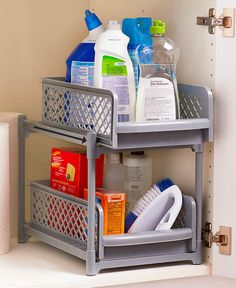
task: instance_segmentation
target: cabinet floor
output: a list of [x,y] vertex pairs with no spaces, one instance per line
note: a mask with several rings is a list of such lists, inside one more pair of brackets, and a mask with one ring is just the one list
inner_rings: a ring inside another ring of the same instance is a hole
[[[16,239],[12,239],[11,251],[0,256],[0,287],[3,288],[55,288],[74,288],[83,287],[87,288],[92,287],[109,287],[113,285],[120,285],[127,284],[131,285],[135,283],[149,282],[149,287],[153,287],[150,281],[169,279],[184,277],[206,275],[210,275],[210,267],[205,264],[200,265],[182,264],[141,266],[137,267],[118,269],[112,269],[101,271],[97,276],[86,276],[84,261],[46,244],[33,240],[24,244],[17,244]],[[136,284],[140,286],[145,284]]]
[[142,287],[149,288],[173,288],[171,287],[180,288],[200,288],[198,287],[205,288],[212,288],[210,287],[219,288],[235,288],[236,286],[236,279],[230,279],[221,277],[211,276],[200,276],[198,277],[194,277],[177,279],[160,281],[155,281],[151,282],[131,284],[127,285],[116,285],[111,287],[114,288],[144,288]]

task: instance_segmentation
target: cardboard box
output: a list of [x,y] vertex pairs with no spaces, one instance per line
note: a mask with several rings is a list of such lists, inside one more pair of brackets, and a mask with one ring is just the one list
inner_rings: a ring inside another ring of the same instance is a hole
[[[104,215],[104,235],[120,234],[124,234],[125,214],[125,193],[116,192],[105,189],[96,188],[96,201],[100,203],[103,209]],[[86,200],[88,197],[88,189],[84,189],[84,194]]]
[[[88,163],[86,154],[80,154],[76,148],[64,148],[52,148],[51,157],[51,165],[50,184],[51,188],[74,196],[82,198],[84,197],[83,193],[84,189],[88,187]],[[101,155],[99,159],[96,160],[96,187],[102,187],[103,181],[104,159],[104,155]]]

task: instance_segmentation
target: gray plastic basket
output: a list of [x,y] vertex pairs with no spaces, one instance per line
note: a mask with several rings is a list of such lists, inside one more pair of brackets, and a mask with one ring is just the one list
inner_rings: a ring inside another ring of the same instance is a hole
[[70,83],[64,82],[62,78],[44,78],[42,81],[42,94],[43,98],[42,105],[42,122],[57,127],[77,131],[81,133],[85,133],[89,131],[95,131],[100,138],[108,139],[112,139],[113,115],[114,99],[112,94],[109,90],[97,89],[75,85]]
[[[169,262],[177,260],[176,255],[178,255],[178,260],[190,260],[194,263],[198,261],[196,249],[196,205],[195,201],[192,197],[184,195],[182,212],[179,216],[179,220],[177,226],[173,229],[165,231],[150,231],[138,233],[111,235],[103,236],[103,211],[100,205],[96,204],[95,238],[96,258],[96,270],[120,266],[138,265],[144,263],[150,263]],[[37,238],[72,254],[78,256],[78,250],[85,252],[78,257],[85,259],[88,249],[87,241],[88,242],[87,228],[88,223],[87,214],[87,201],[58,192],[50,188],[48,180],[32,181],[30,187],[31,216],[29,225],[30,233],[37,236]],[[60,240],[60,246],[57,244]],[[70,249],[67,248],[70,244]],[[165,254],[165,259],[162,258]]]
[[[30,202],[31,206],[30,213],[30,226],[36,228],[44,233],[53,235],[67,242],[73,242],[83,250],[86,251],[87,247],[88,232],[87,227],[88,220],[87,213],[88,208],[87,206],[87,202],[82,199],[74,197],[50,188],[48,180],[43,180],[39,181],[30,182]],[[99,204],[99,208],[96,209],[95,230],[95,242],[98,246],[98,233],[99,227],[103,231],[101,223],[102,219],[102,209]],[[100,216],[98,212],[100,209]]]
[[181,119],[172,121],[156,121],[143,123],[121,122],[117,123],[117,104],[118,106],[117,96],[108,90],[85,87],[65,82],[63,78],[44,78],[42,81],[42,97],[43,95],[42,120],[43,123],[51,126],[70,130],[85,134],[90,131],[95,131],[97,136],[98,141],[114,148],[118,146],[119,134],[126,133],[150,132],[208,129],[205,135],[206,141],[212,140],[212,97],[210,89],[203,86],[179,84],[178,87],[179,91],[180,103]]
[[[101,269],[148,264],[182,261],[190,261],[195,264],[201,264],[202,183],[203,151],[204,142],[211,141],[213,137],[212,110],[212,94],[209,88],[203,86],[182,84],[178,84],[180,99],[181,119],[166,121],[157,121],[141,123],[127,122],[117,123],[117,96],[110,91],[80,86],[64,82],[64,78],[44,78],[43,83],[43,104],[42,123],[28,121],[22,118],[20,124],[20,169],[21,173],[20,194],[20,231],[19,236],[20,242],[25,242],[28,236],[33,236],[45,242],[82,259],[86,260],[86,273],[93,276]],[[153,231],[136,234],[113,235],[103,236],[103,211],[100,205],[95,203],[95,158],[102,153],[114,151],[139,150],[162,148],[191,148],[195,153],[195,200],[191,197],[184,197],[185,218],[181,220],[179,226],[183,222],[185,227],[164,231]],[[49,188],[47,183],[35,182],[31,184],[31,220],[29,225],[25,223],[24,171],[25,139],[26,131],[40,133],[75,143],[87,145],[89,198],[88,202],[65,195]],[[64,220],[70,210],[77,211],[74,219],[81,216],[81,221],[77,227],[74,220],[68,226]],[[61,212],[56,219],[54,210]],[[97,212],[95,220],[95,206]],[[82,230],[77,230],[78,226]]]

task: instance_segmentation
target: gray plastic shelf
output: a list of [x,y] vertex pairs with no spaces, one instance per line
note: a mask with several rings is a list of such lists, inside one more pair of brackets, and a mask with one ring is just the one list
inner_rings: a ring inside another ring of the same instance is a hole
[[[85,260],[87,259],[88,242],[87,225],[88,202],[57,191],[50,188],[48,180],[32,181],[30,187],[30,193],[31,215],[29,224],[24,225],[25,233],[30,236],[33,236],[40,240]],[[184,220],[182,219],[184,227],[173,229],[166,231],[152,231],[140,233],[113,235],[103,236],[103,210],[98,203],[96,208],[97,214],[95,224],[95,235],[97,262],[97,270],[102,269],[98,267],[106,267],[107,260],[119,261],[123,258],[125,262],[128,258],[133,259],[132,265],[139,265],[136,262],[136,257],[157,257],[164,253],[169,254],[178,253],[183,255],[180,257],[188,257],[184,253],[189,254],[191,261],[192,257],[189,253],[196,252],[196,205],[194,199],[189,196],[183,196],[183,208]]]
[[[202,182],[203,150],[204,142],[211,141],[213,137],[212,120],[212,94],[209,88],[195,85],[179,84],[179,88],[181,115],[181,119],[173,121],[160,121],[144,123],[117,123],[117,96],[110,91],[80,86],[64,82],[64,78],[44,78],[42,82],[42,122],[35,122],[27,120],[24,116],[19,116],[19,230],[18,241],[23,244],[30,236],[34,236],[43,241],[78,257],[86,260],[86,275],[95,275],[100,269],[179,261],[190,261],[195,264],[201,264],[201,233],[202,211]],[[172,148],[186,147],[191,148],[195,153],[195,188],[194,199],[185,195],[183,203],[185,214],[183,227],[160,232],[151,231],[146,233],[121,235],[103,236],[103,211],[95,202],[95,159],[102,153],[111,151],[136,150],[163,147]],[[43,134],[48,136],[58,138],[78,144],[87,146],[88,170],[88,202],[64,195],[50,188],[47,182],[35,182],[31,184],[31,221],[27,225],[25,219],[25,139],[31,132]],[[72,211],[83,211],[78,213],[81,217],[81,228],[78,232],[76,222],[68,214],[67,207],[73,207]],[[57,219],[54,218],[53,208],[59,213]],[[69,221],[70,225],[66,226],[65,218]],[[53,221],[47,217],[53,217]]]
[[[98,143],[112,149],[122,149],[143,148],[197,145],[207,141],[212,141],[213,136],[212,127],[212,93],[208,87],[194,85],[178,84],[180,100],[181,119],[172,121],[158,121],[142,123],[137,123],[131,122],[123,123],[117,122],[117,107],[118,103],[117,96],[110,91],[101,89],[89,88],[64,82],[64,78],[43,78],[43,105],[42,122],[45,126],[39,124],[35,124],[38,128],[53,131],[53,127],[65,130],[60,134],[69,135],[76,138],[76,134],[86,136],[87,132],[95,131]],[[58,133],[59,129],[54,131]],[[76,132],[73,135],[72,131]]]

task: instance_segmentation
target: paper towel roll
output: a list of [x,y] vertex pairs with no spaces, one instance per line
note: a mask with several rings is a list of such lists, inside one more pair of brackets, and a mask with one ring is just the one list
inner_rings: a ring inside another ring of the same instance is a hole
[[7,253],[10,249],[10,202],[9,179],[9,124],[1,122],[0,125],[0,158],[1,156],[0,165],[0,254]]
[[15,237],[17,236],[18,226],[18,192],[19,188],[18,179],[18,119],[20,114],[19,113],[11,112],[0,112],[0,122],[5,122],[9,124],[9,162],[10,160],[9,164],[10,194],[10,229],[11,237]]

